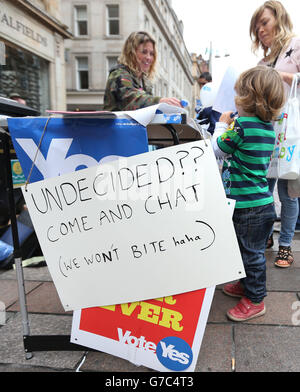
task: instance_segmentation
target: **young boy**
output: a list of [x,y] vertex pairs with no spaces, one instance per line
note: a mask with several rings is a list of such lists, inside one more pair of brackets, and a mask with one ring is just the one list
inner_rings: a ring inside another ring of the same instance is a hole
[[266,266],[265,251],[270,232],[276,217],[273,198],[268,186],[266,176],[275,142],[275,133],[271,121],[278,117],[285,102],[284,87],[278,72],[270,67],[258,66],[242,73],[236,83],[235,88],[237,94],[235,101],[238,112],[238,117],[233,123],[232,112],[227,112],[222,114],[216,128],[212,141],[216,157],[225,159],[222,176],[226,194],[231,198],[236,200],[236,204],[233,219],[235,229],[246,274],[246,278],[232,284],[226,284],[223,289],[226,294],[235,297],[241,297],[240,302],[227,312],[227,316],[233,321],[244,321],[263,315],[266,310],[263,300],[266,295]]

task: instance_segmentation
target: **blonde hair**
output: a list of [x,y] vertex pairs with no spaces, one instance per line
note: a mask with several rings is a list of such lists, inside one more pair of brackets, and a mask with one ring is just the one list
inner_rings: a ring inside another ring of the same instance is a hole
[[235,99],[236,106],[241,107],[246,112],[257,116],[262,120],[267,122],[277,119],[285,102],[285,92],[282,80],[278,72],[274,68],[265,66],[257,66],[242,73],[235,84],[235,88],[237,95]]
[[149,79],[153,79],[155,72],[155,68],[157,57],[156,44],[154,39],[146,32],[140,31],[131,33],[125,42],[124,47],[123,45],[122,53],[118,61],[122,64],[126,66],[133,72],[138,75],[140,72],[139,66],[138,66],[136,53],[138,48],[140,44],[145,44],[150,41],[153,45],[154,57],[153,63],[151,65],[149,72],[147,76]]
[[[252,49],[254,53],[261,47],[264,53],[264,58],[271,63],[275,62],[283,48],[285,48],[289,43],[291,39],[295,35],[293,32],[293,25],[290,17],[283,5],[278,1],[271,0],[267,1],[255,11],[252,17],[250,24],[250,36],[253,43],[252,45]],[[257,26],[256,28],[259,19],[262,15],[266,8],[270,10],[273,14],[275,18],[276,22],[275,27],[275,35],[272,44],[270,48],[266,47],[259,39],[258,35]],[[269,48],[270,52],[268,54]]]

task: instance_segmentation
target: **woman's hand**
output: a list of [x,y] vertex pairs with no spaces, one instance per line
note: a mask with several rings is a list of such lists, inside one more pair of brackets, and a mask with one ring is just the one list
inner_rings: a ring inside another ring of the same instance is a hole
[[182,107],[182,105],[181,105],[179,100],[176,98],[161,98],[159,102],[160,103],[164,103],[175,106],[180,107]]
[[225,112],[220,116],[219,121],[219,122],[223,122],[228,124],[229,125],[234,121],[233,116],[234,113],[231,111],[227,111],[229,112]]

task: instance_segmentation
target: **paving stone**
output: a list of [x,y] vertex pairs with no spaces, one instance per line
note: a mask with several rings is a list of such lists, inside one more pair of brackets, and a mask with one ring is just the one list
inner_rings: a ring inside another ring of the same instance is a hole
[[267,277],[267,291],[283,291],[300,292],[300,251],[296,250],[297,251],[293,250],[294,258],[294,262],[291,267],[287,268],[280,268],[275,266],[274,261],[277,255],[277,251],[267,250],[266,253]]
[[80,372],[88,372],[92,371],[97,372],[152,372],[153,370],[143,366],[137,366],[126,360],[101,352],[88,352],[85,360],[80,367]]
[[228,323],[230,322],[226,316],[226,312],[237,304],[240,298],[236,298],[225,295],[220,288],[224,285],[222,285],[217,287],[215,291],[214,296],[212,303],[211,308],[208,319],[208,323],[212,322],[213,323]]
[[[7,309],[19,299],[18,286],[17,281],[15,280],[1,280],[0,285],[0,301],[4,303],[5,304],[5,308]],[[29,281],[25,282],[25,293],[28,293],[37,287],[42,283],[40,282],[32,282]]]
[[[292,309],[292,305],[299,300],[296,295],[296,293],[284,292],[267,292],[267,296],[265,299],[265,304],[267,311],[264,316],[247,321],[247,324],[283,325],[288,325],[293,326],[292,315],[296,311]],[[225,295],[220,289],[216,289],[208,319],[208,322],[217,323],[232,323],[227,317],[225,313],[239,302],[239,298],[235,298]]]
[[[34,290],[29,293],[26,297],[27,307],[27,311],[33,313],[63,314],[72,314],[72,312],[65,312],[61,304],[60,300],[53,282],[43,282]],[[19,300],[13,306],[9,307],[8,311],[20,311]]]
[[232,329],[231,325],[225,325],[207,324],[203,339],[200,350],[196,367],[194,372],[231,372],[232,338]]
[[[60,370],[66,369],[75,371],[82,359],[84,352],[80,351],[57,351],[33,352],[33,358],[26,360],[23,343],[22,319],[20,314],[17,313],[10,317],[6,325],[0,327],[1,340],[0,351],[0,364],[13,364],[17,366],[21,365],[45,367]],[[42,315],[29,314],[30,336],[41,335],[70,335],[72,318],[68,316]]]
[[292,247],[293,251],[300,251],[300,233],[295,233],[292,244]]
[[247,321],[247,323],[252,324],[279,325],[294,326],[293,322],[292,317],[295,311],[291,308],[293,304],[298,301],[298,299],[295,293],[283,292],[268,292],[264,302],[266,307],[266,312],[264,316],[256,318],[252,320]]
[[[23,270],[24,280],[33,281],[52,281],[52,279],[47,266],[43,266],[45,267],[27,267],[23,268]],[[13,269],[9,269],[11,270],[3,271],[0,275],[0,280],[3,279],[16,279],[16,271]]]
[[294,327],[249,325],[239,324],[234,327],[235,348],[236,358],[236,372],[300,372],[300,328]]
[[300,292],[300,268],[295,268],[293,265],[292,267],[284,269],[276,267],[267,270],[267,291],[281,291]]
[[34,366],[20,365],[16,366],[12,364],[1,365],[0,363],[0,372],[3,373],[3,372],[10,373],[16,373],[23,372],[21,373],[28,372],[36,372],[34,373],[41,372],[55,372],[59,370],[55,369],[51,369],[44,367]]

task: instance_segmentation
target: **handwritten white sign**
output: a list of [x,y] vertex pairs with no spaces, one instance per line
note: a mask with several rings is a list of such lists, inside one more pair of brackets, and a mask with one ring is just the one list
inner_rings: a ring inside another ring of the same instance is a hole
[[31,184],[23,192],[48,267],[65,310],[70,310],[131,302],[167,296],[201,289],[244,277],[244,270],[226,198],[215,157],[209,142],[197,141],[111,162]]

